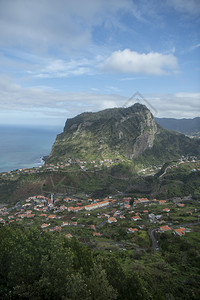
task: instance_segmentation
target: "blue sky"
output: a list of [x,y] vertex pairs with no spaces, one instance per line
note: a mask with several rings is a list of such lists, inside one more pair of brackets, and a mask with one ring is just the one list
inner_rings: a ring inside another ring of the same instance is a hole
[[198,116],[200,111],[200,0],[194,0],[101,0],[36,0],[32,1],[20,0],[0,0],[0,124],[54,125],[62,126],[68,118],[85,111],[96,111],[107,108],[123,106],[131,96],[138,92],[142,94],[145,100],[137,96],[127,103],[131,105],[138,101],[154,109],[153,113],[158,117],[192,118]]

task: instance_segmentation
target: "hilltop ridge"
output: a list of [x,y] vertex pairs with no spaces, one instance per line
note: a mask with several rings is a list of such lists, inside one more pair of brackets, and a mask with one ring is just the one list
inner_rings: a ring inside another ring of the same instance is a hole
[[48,163],[62,161],[64,161],[70,158],[75,159],[90,160],[97,159],[117,159],[134,162],[136,164],[142,164],[146,165],[162,163],[167,160],[179,158],[182,155],[198,155],[200,147],[198,141],[190,139],[181,134],[164,129],[156,123],[152,114],[146,106],[138,103],[126,108],[114,108],[96,112],[86,112],[67,120],[65,124],[64,131],[58,135],[47,160]]
[[166,118],[155,118],[156,122],[162,126],[163,127],[170,130],[174,130],[187,135],[194,136],[200,136],[200,117],[196,117],[192,119],[184,119]]

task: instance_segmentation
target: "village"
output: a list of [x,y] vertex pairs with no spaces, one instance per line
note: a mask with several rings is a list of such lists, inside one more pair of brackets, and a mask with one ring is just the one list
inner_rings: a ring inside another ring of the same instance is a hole
[[198,229],[200,224],[200,205],[199,201],[192,201],[188,198],[180,199],[163,200],[142,198],[134,198],[130,196],[125,197],[119,196],[115,198],[112,196],[102,199],[81,199],[61,194],[52,194],[47,197],[43,195],[35,195],[19,202],[14,207],[2,206],[0,209],[0,223],[4,225],[22,224],[26,227],[36,226],[43,232],[57,232],[64,235],[67,238],[75,237],[82,242],[95,247],[99,249],[113,251],[122,250],[153,248],[153,250],[159,250],[159,243],[157,239],[158,235],[164,232],[168,232],[178,236],[183,237]]
[[23,168],[11,171],[5,172],[0,173],[0,177],[4,179],[9,178],[13,178],[22,174],[32,174],[48,172],[52,172],[63,171],[67,172],[85,171],[94,169],[97,170],[102,168],[100,167],[110,167],[114,164],[118,164],[124,160],[116,159],[108,159],[108,158],[101,160],[94,160],[88,161],[77,159],[71,160],[73,159],[69,158],[64,162],[59,162],[55,164],[51,163],[50,164],[46,163],[43,165],[38,166],[40,167],[27,168]]
[[[88,161],[77,159],[71,160],[73,159],[69,158],[64,162],[59,162],[55,164],[51,163],[50,164],[46,163],[38,167],[28,168],[23,168],[11,171],[5,172],[0,173],[0,178],[5,179],[16,179],[18,176],[23,175],[42,173],[51,172],[74,172],[81,171],[85,172],[96,171],[100,171],[102,167],[109,168],[120,163],[125,160],[117,158],[115,159],[106,158],[102,160],[92,160]],[[200,170],[200,162],[195,156],[190,156],[186,157],[182,156],[181,158],[176,161],[170,162],[166,167],[164,171],[160,176],[161,177],[171,170],[180,167],[186,168],[190,172],[195,172]],[[141,176],[150,176],[156,174],[162,167],[162,165],[158,166],[155,166],[141,169],[137,171],[137,174]]]
[[[133,249],[138,248],[142,249],[153,248],[154,251],[159,249],[159,235],[165,232],[182,237],[189,234],[194,231],[198,230],[200,222],[200,202],[189,197],[177,198],[172,197],[168,200],[156,199],[140,198],[134,195],[124,195],[121,192],[116,195],[110,195],[105,198],[99,199],[93,199],[86,195],[81,198],[72,194],[53,194],[45,192],[40,195],[31,195],[26,199],[19,201],[15,206],[3,205],[0,206],[0,223],[4,225],[15,224],[22,224],[27,227],[35,226],[43,232],[58,232],[69,238],[75,237],[80,241],[102,250],[107,249],[111,251],[122,249]],[[26,168],[0,174],[1,178],[5,180],[11,178],[11,180],[17,176],[42,172],[71,172],[79,170],[84,171],[90,170],[91,166],[95,168],[102,166],[108,167],[120,163],[120,159],[105,159],[101,161],[85,161],[68,159],[68,161],[55,164],[46,164],[38,168],[25,169]],[[176,169],[186,172],[195,172],[200,170],[200,161],[193,157],[181,157],[178,161],[172,162],[165,167],[159,177],[162,177]],[[153,171],[153,169],[141,170],[146,173]]]

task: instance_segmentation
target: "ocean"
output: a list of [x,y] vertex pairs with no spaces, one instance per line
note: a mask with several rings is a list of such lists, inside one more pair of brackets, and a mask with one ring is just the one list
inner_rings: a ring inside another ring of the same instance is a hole
[[0,125],[0,172],[5,172],[14,170],[22,168],[29,168],[38,166],[43,165],[42,157],[48,155],[55,140],[57,134],[62,132],[63,128],[59,127],[27,127]]

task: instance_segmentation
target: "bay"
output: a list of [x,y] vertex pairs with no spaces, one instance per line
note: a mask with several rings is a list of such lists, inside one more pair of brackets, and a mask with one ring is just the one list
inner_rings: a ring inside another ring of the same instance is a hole
[[22,168],[27,168],[36,167],[43,164],[42,157],[48,155],[49,155],[52,146],[56,138],[56,135],[61,132],[63,128],[59,127],[42,127],[40,126],[36,127],[14,126],[0,125],[0,172],[5,172],[14,170]]

